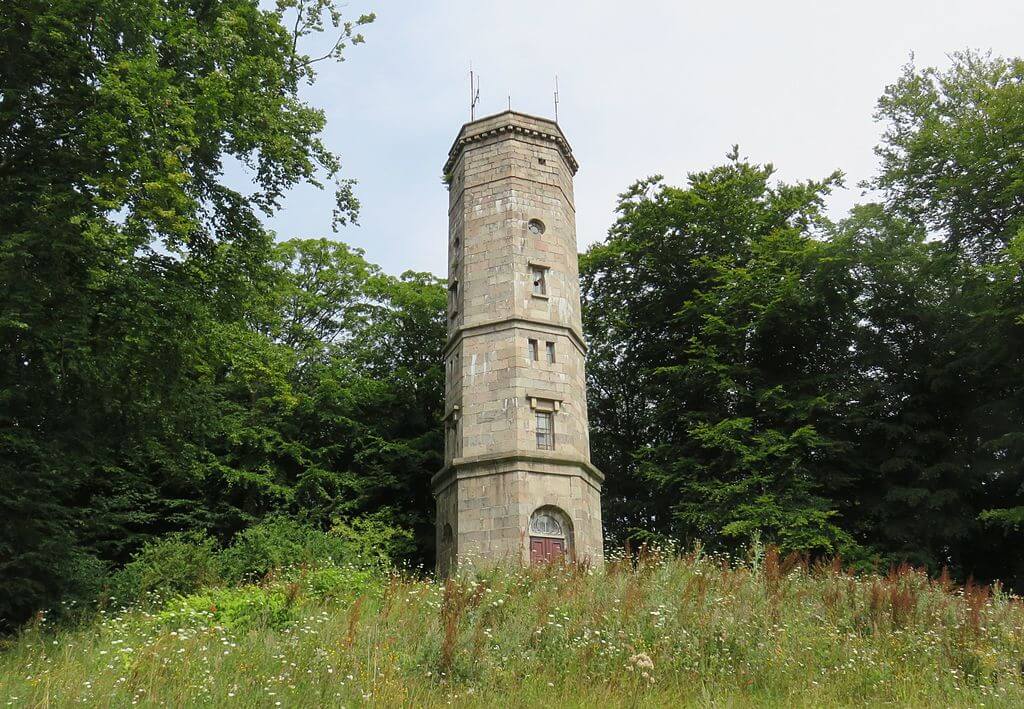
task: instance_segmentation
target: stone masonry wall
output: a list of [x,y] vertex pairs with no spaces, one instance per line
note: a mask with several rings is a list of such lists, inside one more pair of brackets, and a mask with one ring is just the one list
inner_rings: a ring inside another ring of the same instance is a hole
[[[540,506],[553,505],[563,510],[572,522],[575,557],[601,561],[600,474],[589,462],[589,446],[572,178],[577,165],[558,127],[550,121],[507,111],[463,126],[445,169],[450,191],[448,345],[445,350],[446,442],[445,468],[435,477],[440,551],[444,524],[452,525],[454,554],[461,563],[527,557],[529,516]],[[554,409],[555,450],[537,450],[535,406]],[[545,268],[545,293],[534,293],[532,268]],[[555,361],[549,363],[545,344],[554,343]],[[542,234],[530,231],[531,219],[542,222]],[[537,340],[538,358],[530,357],[530,339]],[[446,574],[448,563],[439,556],[439,571]]]

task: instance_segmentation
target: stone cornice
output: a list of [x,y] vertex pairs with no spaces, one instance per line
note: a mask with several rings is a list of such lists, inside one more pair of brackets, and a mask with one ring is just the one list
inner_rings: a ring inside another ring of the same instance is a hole
[[[588,460],[580,457],[542,451],[527,451],[520,450],[507,453],[488,454],[457,458],[445,466],[431,478],[431,486],[435,495],[455,480],[461,478],[495,474],[494,470],[478,470],[504,464],[512,472],[520,465],[528,472],[536,474],[569,475],[577,475],[599,491],[605,478],[604,474]],[[579,471],[563,472],[528,470],[531,463],[535,464],[539,463],[559,467],[574,468]]]
[[[579,166],[568,143],[557,124],[551,120],[513,111],[506,111],[465,124],[460,131],[449,152],[449,156],[442,171],[447,175],[451,172],[464,147],[469,144],[508,134],[516,134],[543,139],[555,143],[574,176]],[[518,116],[550,126],[550,130],[539,129],[516,120]]]
[[508,318],[497,319],[471,325],[460,325],[452,331],[442,351],[442,358],[446,357],[457,342],[467,335],[475,334],[479,331],[494,332],[515,328],[531,329],[559,333],[567,333],[569,338],[582,354],[586,355],[587,347],[582,335],[573,326],[524,317],[512,317]]

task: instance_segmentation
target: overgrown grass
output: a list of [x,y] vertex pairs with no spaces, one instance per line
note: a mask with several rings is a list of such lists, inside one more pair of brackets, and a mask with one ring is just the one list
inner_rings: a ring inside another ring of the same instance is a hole
[[1024,706],[1024,603],[993,588],[959,588],[906,568],[882,576],[853,576],[832,565],[812,568],[769,551],[741,563],[695,553],[680,559],[650,554],[636,564],[613,559],[601,571],[571,567],[505,568],[445,582],[345,567],[284,570],[256,585],[214,590],[103,614],[97,622],[77,629],[48,628],[42,619],[4,647],[0,656],[0,703],[34,706],[94,705],[243,706],[403,705],[518,706],[821,705]]

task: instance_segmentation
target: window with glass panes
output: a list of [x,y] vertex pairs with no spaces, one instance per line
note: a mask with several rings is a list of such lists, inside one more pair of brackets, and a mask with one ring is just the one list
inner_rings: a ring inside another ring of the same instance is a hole
[[554,450],[554,445],[553,414],[550,412],[544,412],[538,411],[536,414],[536,428],[537,448],[543,450]]

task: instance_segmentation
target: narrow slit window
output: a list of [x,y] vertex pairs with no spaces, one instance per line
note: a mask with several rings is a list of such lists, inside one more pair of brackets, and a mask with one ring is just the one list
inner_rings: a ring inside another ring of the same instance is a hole
[[534,339],[528,339],[528,353],[530,361],[538,361],[539,357],[538,346],[538,341]]
[[533,266],[531,269],[531,275],[533,283],[533,295],[547,295],[546,282],[546,273],[547,269],[539,266]]
[[550,412],[544,412],[538,411],[536,414],[536,436],[538,449],[543,450],[554,450],[554,445],[553,414]]
[[546,358],[548,363],[555,363],[556,360],[555,355],[555,342],[546,342]]
[[450,315],[454,318],[457,313],[458,307],[458,293],[459,287],[458,280],[454,280],[450,285],[448,290],[449,298],[449,307]]

